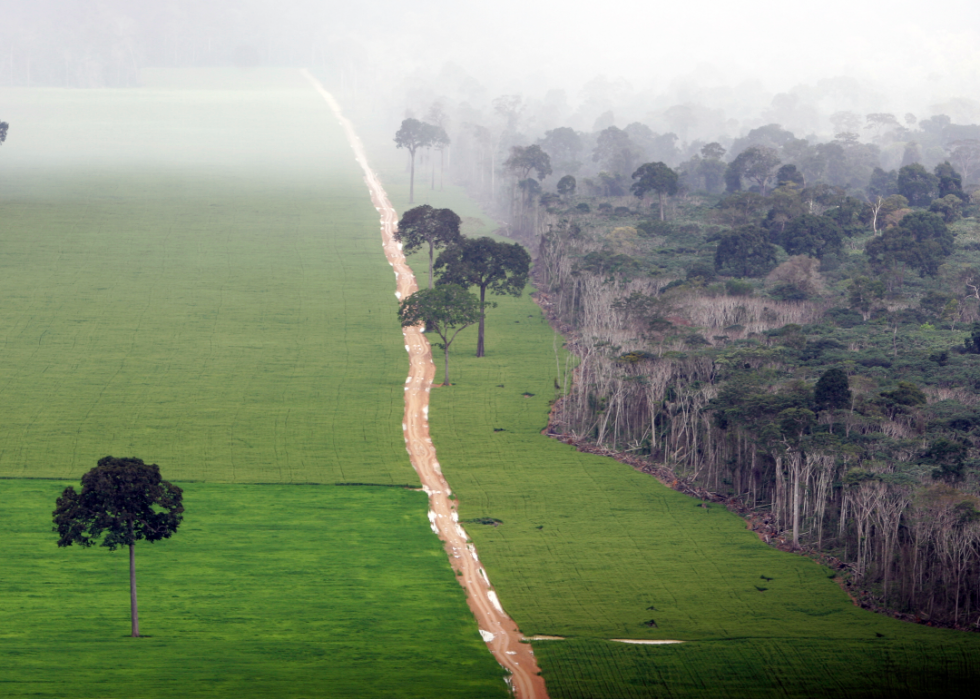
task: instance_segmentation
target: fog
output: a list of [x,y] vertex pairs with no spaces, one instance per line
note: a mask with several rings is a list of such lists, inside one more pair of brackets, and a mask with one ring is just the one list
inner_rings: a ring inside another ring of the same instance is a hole
[[[200,66],[299,66],[311,68],[350,103],[382,113],[389,120],[425,108],[435,100],[484,110],[498,95],[521,95],[540,121],[524,125],[536,133],[565,123],[587,131],[607,111],[619,127],[638,120],[689,138],[712,138],[711,129],[736,137],[761,124],[777,121],[798,134],[833,135],[829,115],[839,111],[911,113],[921,119],[943,112],[955,123],[980,122],[980,8],[970,0],[940,0],[926,5],[908,0],[866,4],[837,0],[803,5],[767,0],[733,3],[693,0],[668,6],[646,2],[573,3],[544,0],[532,3],[507,0],[476,5],[437,0],[410,3],[380,0],[365,5],[307,0],[172,1],[156,4],[123,0],[1,0],[0,5],[0,86],[138,87],[147,69]],[[656,123],[670,107],[679,105],[701,112],[698,124]]]

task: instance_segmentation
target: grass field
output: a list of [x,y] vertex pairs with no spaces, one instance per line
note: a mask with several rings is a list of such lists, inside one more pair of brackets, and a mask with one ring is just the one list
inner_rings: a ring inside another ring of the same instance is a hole
[[[0,696],[407,697],[507,695],[500,668],[485,648],[439,542],[428,527],[425,494],[394,488],[333,487],[335,483],[416,484],[400,431],[407,360],[395,312],[394,278],[382,252],[378,219],[348,145],[323,100],[293,72],[147,73],[148,87],[137,90],[0,90],[1,117],[12,125],[0,158],[0,482]],[[57,494],[106,455],[142,457],[185,488],[186,521],[172,541],[138,549],[142,631],[150,638],[129,639],[125,553],[56,548],[50,517]]]
[[49,526],[54,499],[69,482],[0,479],[0,560],[4,561],[0,584],[0,697],[316,697],[504,697],[506,692],[499,667],[484,647],[445,555],[425,520],[426,495],[398,488],[313,486],[184,484],[187,516],[176,536],[164,542],[137,545],[137,571],[141,605],[141,639],[129,638],[127,551],[56,547]]
[[[529,297],[518,300],[506,298],[487,317],[487,357],[472,357],[473,337],[463,336],[455,343],[452,368],[454,387],[432,391],[431,429],[444,472],[460,500],[461,519],[489,517],[503,521],[499,526],[468,526],[503,605],[527,634],[559,634],[571,640],[534,643],[552,697],[663,697],[948,696],[980,680],[980,637],[901,623],[854,607],[824,566],[765,546],[737,517],[718,505],[709,509],[614,460],[582,454],[542,435],[557,373],[554,335]],[[416,197],[472,216],[473,206],[457,188],[437,193],[425,188]],[[397,158],[380,159],[394,201],[404,209],[406,184]],[[610,643],[611,638],[686,640],[686,645],[653,647]]]
[[0,476],[78,477],[103,455],[135,455],[162,465],[170,478],[231,482],[417,482],[405,453],[400,427],[406,361],[395,310],[393,275],[381,251],[378,220],[350,150],[322,99],[296,76],[292,90],[2,90],[0,98],[11,132],[0,159],[0,298],[0,350],[4,368],[0,391]]

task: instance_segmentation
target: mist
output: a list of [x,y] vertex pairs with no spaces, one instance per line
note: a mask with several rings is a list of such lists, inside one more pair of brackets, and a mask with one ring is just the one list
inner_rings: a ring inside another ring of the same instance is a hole
[[818,6],[792,6],[773,0],[723,4],[699,0],[668,6],[625,1],[584,6],[549,0],[532,4],[510,0],[473,7],[443,0],[426,0],[410,4],[384,0],[361,6],[305,0],[252,0],[203,3],[179,0],[156,6],[124,0],[40,0],[32,2],[0,1],[0,86],[42,86],[80,88],[125,88],[146,85],[148,71],[164,68],[236,66],[244,70],[268,66],[309,68],[343,99],[348,110],[381,119],[388,127],[439,102],[445,109],[487,113],[493,100],[503,95],[521,96],[526,121],[519,126],[529,140],[561,125],[589,132],[599,120],[623,127],[634,121],[677,134],[681,141],[734,139],[763,124],[778,123],[798,136],[833,138],[835,128],[829,117],[838,112],[911,114],[920,120],[944,113],[955,124],[980,122],[980,103],[974,95],[980,80],[980,10],[970,0],[941,0],[926,6],[906,0],[883,6],[831,0]]

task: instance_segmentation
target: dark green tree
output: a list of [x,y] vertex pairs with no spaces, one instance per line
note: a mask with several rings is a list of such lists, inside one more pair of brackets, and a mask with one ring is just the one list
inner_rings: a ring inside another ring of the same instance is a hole
[[675,195],[678,190],[678,174],[663,162],[655,162],[641,165],[631,176],[635,181],[630,188],[634,195],[641,198],[650,192],[656,192],[659,200],[659,216],[661,221],[665,221],[665,207],[666,197]]
[[405,148],[410,154],[411,167],[410,182],[410,193],[409,204],[414,203],[414,188],[415,154],[419,148],[425,148],[432,145],[432,139],[436,134],[431,126],[413,118],[404,119],[394,138],[397,148]]
[[928,172],[920,163],[914,163],[900,168],[897,180],[898,192],[908,200],[912,206],[928,206],[934,197],[939,185],[939,178]]
[[793,164],[781,165],[776,174],[776,183],[777,187],[783,187],[788,185],[792,185],[802,189],[806,185],[804,174],[798,170],[797,166]]
[[824,216],[819,216],[811,214],[805,214],[789,221],[781,233],[775,236],[775,241],[783,247],[789,255],[805,255],[820,258],[827,254],[834,254],[839,253],[842,247],[842,232],[839,226],[832,220]]
[[457,242],[461,237],[460,230],[461,218],[450,209],[436,209],[426,204],[406,211],[399,223],[394,238],[402,243],[405,254],[410,254],[424,246],[428,246],[429,260],[429,288],[433,288],[433,274],[434,254],[435,248],[444,248]]
[[444,351],[444,386],[450,385],[449,374],[449,352],[450,346],[460,331],[477,322],[481,317],[478,299],[462,287],[454,284],[440,284],[434,288],[420,290],[400,302],[399,317],[403,327],[425,324],[443,340],[442,347]]
[[949,195],[954,195],[961,199],[968,199],[962,188],[962,177],[947,160],[935,167],[934,173],[938,180],[938,198],[940,199]]
[[9,123],[0,121],[0,144],[4,143],[8,133]]
[[744,226],[721,238],[717,247],[714,262],[716,270],[720,275],[743,278],[764,276],[776,266],[776,249],[766,238],[762,230],[756,226]]
[[576,179],[571,175],[566,175],[560,179],[557,184],[557,193],[564,198],[569,198],[573,196],[576,190]]
[[171,537],[177,530],[183,515],[182,489],[161,479],[159,468],[155,463],[148,465],[138,458],[117,458],[106,456],[98,461],[97,466],[82,476],[80,494],[72,487],[66,488],[58,499],[53,513],[54,529],[59,535],[58,546],[65,547],[77,544],[85,548],[98,544],[113,550],[120,546],[129,546],[132,637],[139,637],[134,545],[140,540],[152,542]]
[[462,287],[477,286],[479,290],[479,324],[476,357],[485,356],[485,324],[486,294],[487,290],[496,295],[508,295],[520,297],[527,282],[531,259],[525,248],[517,243],[509,244],[495,241],[488,237],[474,238],[463,238],[457,243],[447,248],[440,254],[435,266],[440,272],[439,284],[454,284]]
[[900,263],[918,271],[921,276],[937,276],[940,266],[954,250],[954,238],[941,217],[935,213],[920,211],[916,211],[903,217],[897,226],[887,229],[879,236],[868,242],[865,247],[865,253],[872,265],[880,271]]
[[849,382],[846,374],[841,368],[831,368],[824,372],[817,381],[814,391],[814,404],[817,410],[832,409],[842,409],[851,406],[852,394],[849,388]]

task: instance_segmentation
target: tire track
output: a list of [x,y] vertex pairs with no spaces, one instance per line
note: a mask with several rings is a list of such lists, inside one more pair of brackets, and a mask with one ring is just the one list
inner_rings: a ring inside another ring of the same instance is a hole
[[[468,603],[478,623],[481,636],[500,665],[512,674],[508,680],[519,699],[547,699],[547,692],[530,643],[526,642],[515,622],[505,613],[480,561],[475,547],[468,543],[466,533],[458,522],[457,504],[441,471],[429,433],[427,417],[430,387],[436,370],[431,358],[431,348],[419,327],[403,328],[410,366],[404,389],[405,405],[403,428],[407,452],[429,498],[429,519],[433,530],[442,540],[457,578],[468,593]],[[395,273],[398,299],[406,298],[418,289],[415,278],[394,238],[398,218],[374,172],[370,168],[362,145],[349,121],[343,116],[337,102],[310,73],[301,72],[328,104],[344,130],[364,175],[373,202],[381,217],[382,238],[385,254]]]

